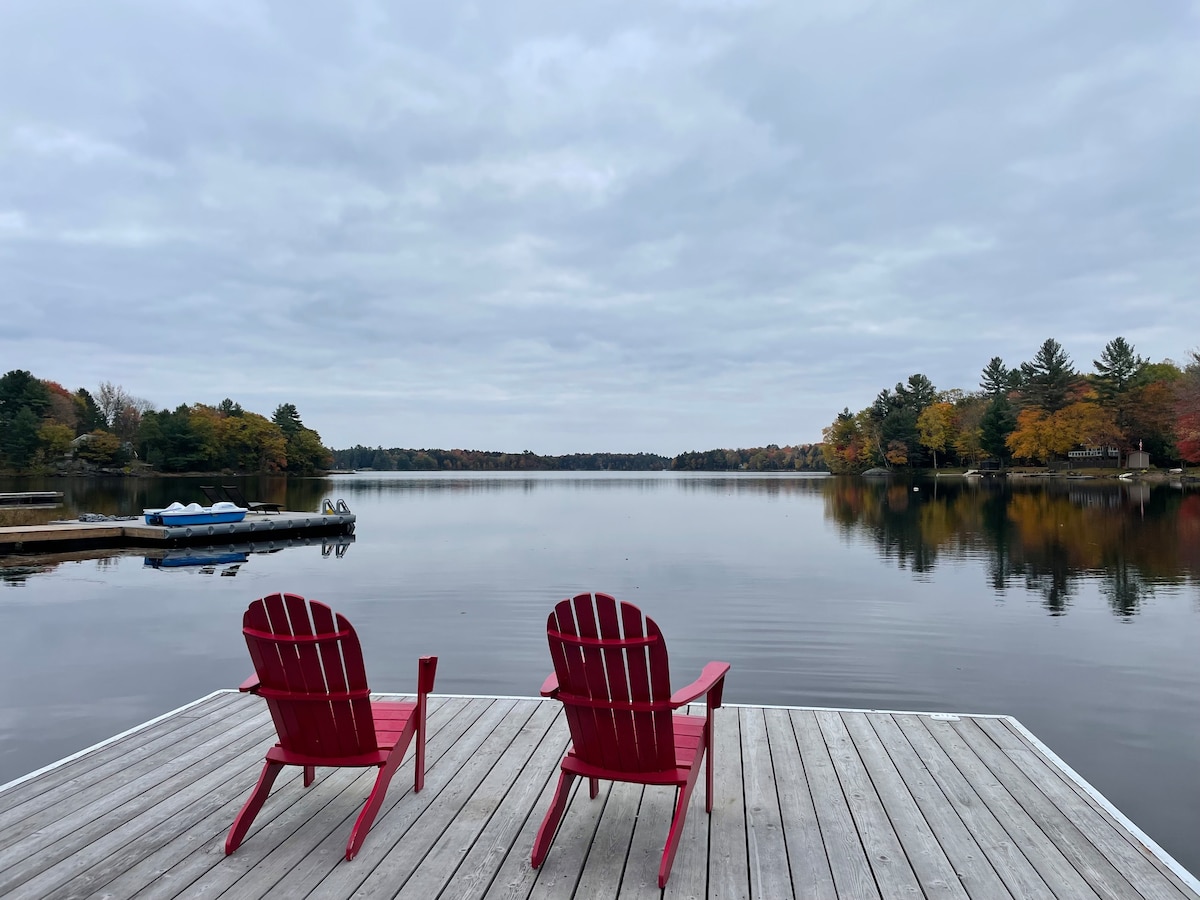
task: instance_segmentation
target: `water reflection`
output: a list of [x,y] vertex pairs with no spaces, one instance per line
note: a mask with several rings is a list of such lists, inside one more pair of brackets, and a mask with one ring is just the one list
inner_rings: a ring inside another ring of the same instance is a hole
[[842,478],[828,480],[824,513],[847,535],[867,535],[883,557],[918,574],[932,572],[942,559],[983,559],[988,583],[1001,598],[1015,584],[1037,594],[1051,615],[1065,615],[1083,579],[1095,581],[1114,614],[1131,618],[1154,593],[1157,586],[1196,583],[1200,574],[1200,495],[1146,484],[1094,483],[1043,480],[1031,485],[1018,481],[955,481],[911,482]]
[[299,536],[291,538],[240,542],[228,544],[161,549],[147,549],[115,551],[111,549],[78,551],[51,554],[0,556],[0,586],[21,587],[33,576],[48,574],[66,564],[92,561],[100,568],[112,565],[122,557],[142,557],[143,568],[167,572],[190,572],[196,574],[234,577],[247,565],[253,563],[254,557],[275,554],[296,548],[319,547],[321,558],[344,559],[355,538],[354,533],[324,536]]
[[298,511],[318,511],[323,499],[330,497],[330,480],[322,478],[290,479],[282,477],[235,477],[207,475],[171,477],[90,477],[0,478],[0,491],[23,491],[46,490],[60,491],[64,494],[62,504],[56,508],[33,510],[28,508],[0,509],[0,526],[38,524],[88,513],[111,515],[140,515],[143,508],[162,508],[174,501],[208,503],[198,487],[203,484],[236,484],[250,499],[281,504],[286,509]]

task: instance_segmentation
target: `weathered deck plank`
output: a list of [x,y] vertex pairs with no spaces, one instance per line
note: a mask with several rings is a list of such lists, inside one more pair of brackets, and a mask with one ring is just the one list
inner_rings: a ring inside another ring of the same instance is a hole
[[828,900],[837,896],[828,857],[821,833],[807,776],[804,770],[791,720],[786,710],[772,709],[765,711],[768,735],[771,747],[793,893],[797,897]]
[[[1124,897],[1139,894],[1149,900],[1182,900],[1183,895],[1168,882],[1146,877],[1151,866],[1128,852],[1133,848],[1102,822],[1094,821],[1089,807],[1081,804],[1070,818],[1056,804],[1064,800],[1065,789],[1056,778],[1054,786],[1036,784],[1027,777],[1020,767],[971,721],[961,719],[950,726],[1005,785],[1058,848],[1066,855],[1102,897]],[[1131,876],[1143,887],[1140,891],[1130,883]],[[1120,870],[1116,866],[1117,861],[1123,864]]]
[[215,898],[243,900],[290,897],[545,900],[549,898],[857,898],[1130,897],[1140,900],[1200,900],[1195,880],[1129,825],[1075,775],[1007,720],[984,717],[745,707],[720,709],[715,729],[716,793],[712,816],[705,815],[702,783],[693,795],[684,835],[666,891],[657,889],[657,872],[676,797],[672,789],[603,783],[595,801],[585,786],[574,791],[548,858],[537,872],[528,863],[533,837],[553,793],[568,734],[558,705],[537,699],[431,698],[425,790],[412,793],[410,760],[398,772],[373,828],[354,862],[341,859],[350,828],[373,784],[374,771],[327,769],[305,790],[295,770],[285,770],[239,852],[225,858],[223,840],[275,736],[261,699],[232,693],[213,697],[0,792],[0,892],[7,898]]
[[748,900],[750,893],[748,849],[745,837],[746,822],[741,727],[738,707],[717,710],[714,726],[714,738],[716,765],[714,778],[715,790],[713,809],[709,817],[708,896],[726,898],[730,900]]
[[793,711],[791,715],[801,758],[804,762],[823,840],[839,897],[879,898],[879,893],[848,803],[833,765],[830,754],[813,711]]
[[[994,850],[1004,854],[1005,861],[1024,877],[1023,892],[1013,891],[1020,897],[1056,897],[1060,890],[1068,896],[1090,900],[1097,896],[1079,873],[1046,837],[1022,808],[983,764],[960,743],[948,745],[923,724],[922,716],[895,716],[897,723],[924,763],[944,788],[955,793],[960,804],[959,809],[971,826],[989,832]],[[948,729],[940,721],[936,732],[943,735]],[[1037,876],[1030,876],[1023,863],[1032,867]],[[999,830],[991,828],[994,821]]]
[[[847,726],[857,742],[865,745],[872,732],[887,755],[888,763],[872,757],[868,763],[871,768],[885,768],[889,762],[932,833],[931,839],[948,858],[961,885],[973,900],[1003,900],[1014,896],[1021,898],[1028,895],[1011,893],[999,876],[969,827],[959,815],[949,795],[943,792],[889,715],[872,714],[867,716],[847,716]],[[1036,883],[1044,889],[1044,883],[1033,873]],[[901,802],[898,798],[892,805]]]
[[1081,798],[1092,812],[1081,811],[1074,818],[1082,827],[1086,826],[1111,856],[1121,861],[1123,869],[1146,876],[1145,867],[1152,866],[1163,875],[1181,892],[1187,893],[1188,888],[1180,878],[1156,856],[1145,852],[1144,846],[1126,830],[1120,828],[1105,809],[1080,785],[1071,779],[1006,721],[997,719],[980,719],[975,724],[990,736],[1037,786],[1046,795],[1064,807],[1073,803],[1075,797]]
[[772,761],[764,710],[746,708],[739,711],[742,730],[742,744],[746,797],[745,803],[751,894],[756,897],[770,897],[785,896],[792,891],[791,875],[777,787],[778,783]]

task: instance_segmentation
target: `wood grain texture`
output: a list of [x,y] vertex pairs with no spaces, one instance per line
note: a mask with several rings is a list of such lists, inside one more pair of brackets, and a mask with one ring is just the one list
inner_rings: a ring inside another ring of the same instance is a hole
[[1200,900],[1200,895],[1144,849],[1098,801],[1003,719],[726,706],[715,713],[716,782],[713,813],[706,817],[701,790],[695,791],[671,879],[661,892],[655,880],[676,797],[673,788],[601,781],[599,797],[589,800],[585,779],[577,782],[549,856],[539,871],[529,865],[533,838],[553,792],[569,732],[561,704],[537,699],[430,698],[426,788],[415,794],[406,778],[396,781],[365,844],[353,862],[342,859],[347,832],[374,777],[368,769],[321,769],[313,786],[304,789],[297,768],[280,777],[245,844],[229,858],[223,855],[223,837],[275,735],[263,700],[231,692],[155,724],[0,794],[0,892],[17,900],[222,898],[240,900],[293,897],[548,900],[607,897],[630,900],[918,897],[955,899],[1129,897],[1138,900]]

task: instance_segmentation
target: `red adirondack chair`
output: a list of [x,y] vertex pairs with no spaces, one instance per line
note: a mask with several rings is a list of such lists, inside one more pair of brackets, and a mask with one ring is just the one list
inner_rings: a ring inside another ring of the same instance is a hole
[[313,783],[316,767],[379,767],[375,785],[351,832],[345,855],[348,861],[358,852],[382,803],[391,778],[400,765],[409,743],[416,737],[414,791],[423,788],[426,723],[426,695],[433,689],[437,657],[419,659],[417,702],[371,701],[358,638],[352,625],[340,614],[335,616],[327,605],[292,594],[275,594],[251,603],[243,618],[243,631],[256,672],[241,688],[265,698],[280,741],[266,753],[266,761],[257,784],[234,821],[224,845],[227,856],[239,847],[284,765],[302,766],[304,787]]
[[[554,671],[545,682],[541,695],[562,700],[573,744],[563,760],[557,790],[536,837],[532,853],[532,866],[537,869],[546,857],[567,804],[570,788],[576,777],[588,777],[590,798],[597,797],[599,779],[654,785],[674,785],[678,790],[676,807],[660,865],[658,885],[665,888],[683,828],[689,799],[707,749],[706,782],[706,811],[711,812],[713,796],[712,712],[720,706],[728,663],[710,662],[695,682],[673,694],[670,689],[667,650],[658,625],[637,608],[603,593],[580,595],[557,604],[546,625]],[[704,717],[673,714],[676,710],[705,695],[708,709]]]

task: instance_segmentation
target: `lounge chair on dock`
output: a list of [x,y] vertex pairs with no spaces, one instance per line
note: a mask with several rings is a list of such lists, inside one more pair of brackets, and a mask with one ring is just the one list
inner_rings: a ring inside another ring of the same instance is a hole
[[375,785],[351,832],[344,857],[350,861],[358,852],[383,802],[391,778],[400,765],[410,743],[415,742],[414,791],[420,791],[424,783],[426,724],[426,695],[433,689],[437,657],[420,658],[416,702],[371,701],[358,637],[349,622],[324,604],[291,594],[275,594],[253,602],[244,615],[243,632],[256,672],[240,689],[262,697],[270,710],[279,740],[267,753],[260,779],[234,821],[225,842],[225,854],[232,854],[243,840],[284,766],[302,767],[304,788],[313,784],[316,766],[378,768]]
[[239,506],[247,509],[252,512],[272,513],[278,513],[282,507],[282,504],[262,501],[249,501],[236,485],[223,485],[222,489],[229,500]]
[[[563,703],[573,744],[561,763],[559,784],[535,840],[530,861],[538,869],[546,858],[570,798],[572,782],[579,777],[589,779],[589,797],[596,799],[600,779],[647,785],[666,785],[678,788],[676,807],[659,867],[658,888],[665,888],[681,837],[690,795],[705,764],[706,813],[713,807],[712,713],[720,707],[728,662],[709,662],[696,681],[674,693],[670,690],[667,648],[657,624],[634,606],[598,592],[559,602],[548,618],[547,635],[554,669],[540,692]],[[682,715],[675,712],[704,696],[707,710],[704,716]]]
[[226,485],[219,487],[211,485],[200,485],[199,490],[211,504],[221,502],[231,502],[238,506],[251,512],[279,513],[283,504],[261,501],[249,501],[236,485]]

